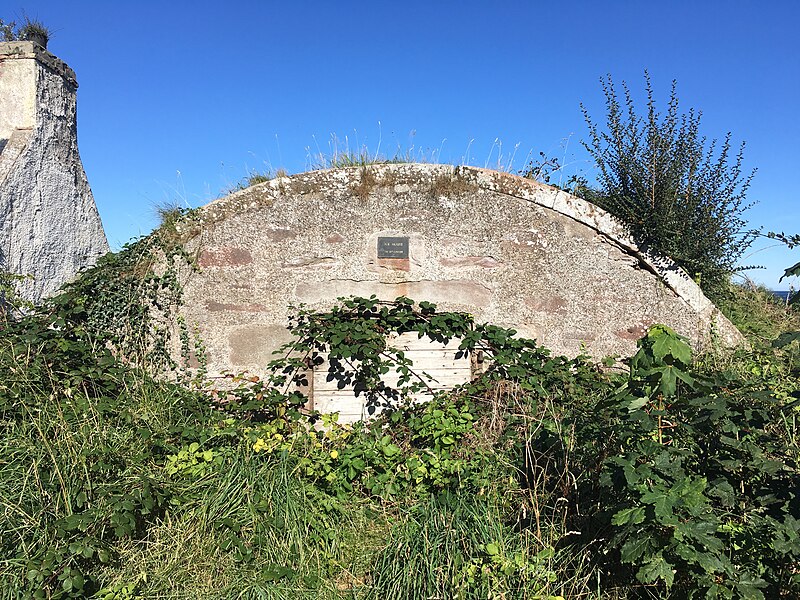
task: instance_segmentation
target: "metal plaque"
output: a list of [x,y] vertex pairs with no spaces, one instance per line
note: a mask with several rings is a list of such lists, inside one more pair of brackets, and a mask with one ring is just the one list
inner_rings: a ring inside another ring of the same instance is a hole
[[377,244],[377,258],[409,259],[409,237],[378,237]]

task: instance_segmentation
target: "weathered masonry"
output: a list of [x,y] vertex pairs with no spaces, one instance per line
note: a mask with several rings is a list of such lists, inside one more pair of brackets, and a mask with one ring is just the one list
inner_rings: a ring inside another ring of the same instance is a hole
[[76,99],[77,83],[74,72],[64,63],[34,42],[0,42],[0,270],[34,276],[22,284],[22,294],[33,301],[51,294],[83,267],[92,263],[109,249],[90,188],[86,178],[77,148]]
[[[701,348],[715,335],[723,344],[736,344],[742,336],[686,275],[666,259],[650,255],[631,240],[623,228],[604,211],[562,191],[506,173],[438,165],[400,164],[312,172],[270,181],[215,201],[200,210],[188,248],[196,252],[201,270],[187,281],[184,314],[188,324],[199,326],[211,372],[262,371],[273,351],[288,338],[286,327],[290,305],[305,304],[311,308],[327,308],[340,296],[356,296],[392,299],[401,296],[437,303],[440,309],[470,312],[478,320],[513,328],[557,352],[573,356],[584,351],[596,357],[633,354],[637,340],[651,323],[667,323]],[[469,366],[448,362],[447,347],[413,348],[438,362],[448,385],[469,378]],[[317,407],[336,408],[336,390],[326,389],[321,377],[314,391]],[[355,416],[359,409],[348,405],[345,410]]]

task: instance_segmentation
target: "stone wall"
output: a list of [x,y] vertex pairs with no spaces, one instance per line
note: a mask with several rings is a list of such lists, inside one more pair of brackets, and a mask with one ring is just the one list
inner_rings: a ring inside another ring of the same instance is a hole
[[[574,355],[585,351],[596,357],[633,354],[637,340],[651,323],[664,322],[691,339],[696,348],[707,344],[713,331],[725,345],[739,343],[741,336],[691,280],[668,260],[652,256],[633,242],[617,222],[599,208],[554,188],[508,174],[470,168],[435,165],[403,164],[311,172],[269,181],[214,202],[201,209],[187,248],[197,253],[200,271],[187,280],[184,314],[188,324],[198,326],[206,348],[210,372],[261,371],[273,352],[287,337],[289,305],[303,303],[313,308],[328,308],[337,297],[353,295],[391,299],[401,295],[437,303],[440,309],[470,312],[480,320],[510,327],[559,353]],[[408,239],[398,256],[386,256],[387,238]]]
[[83,267],[91,264],[109,249],[90,188],[83,169],[77,146],[76,97],[77,83],[74,72],[65,64],[33,42],[0,42],[0,270],[34,276],[23,283],[22,295],[34,301],[53,293]]

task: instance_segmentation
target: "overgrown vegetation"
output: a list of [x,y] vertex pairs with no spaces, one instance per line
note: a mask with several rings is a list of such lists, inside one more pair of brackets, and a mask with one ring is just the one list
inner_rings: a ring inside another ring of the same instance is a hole
[[51,32],[42,22],[37,19],[32,19],[24,14],[23,21],[20,25],[14,21],[5,21],[0,18],[0,41],[34,41],[40,44],[41,46],[46,47],[51,36]]
[[[156,238],[139,242],[112,256],[42,307],[4,323],[0,334],[0,408],[0,503],[0,573],[3,596],[127,598],[173,597],[356,598],[790,598],[800,593],[798,431],[800,351],[796,340],[773,347],[757,339],[732,360],[713,355],[694,362],[686,342],[663,325],[649,330],[626,376],[607,373],[586,358],[561,358],[504,328],[475,323],[468,314],[439,312],[433,304],[408,300],[347,299],[324,314],[298,310],[291,324],[294,338],[262,379],[243,374],[228,381],[228,387],[187,387],[156,380],[145,367],[168,365],[159,320],[179,298],[176,265],[186,263],[168,223]],[[458,339],[464,356],[481,351],[490,366],[482,377],[423,405],[407,401],[428,387],[428,377],[386,342],[388,334],[406,331],[440,341]],[[379,415],[369,423],[344,426],[329,416],[306,412],[302,384],[325,355],[333,378],[356,389]],[[396,371],[399,384],[386,386],[383,375]]]
[[681,114],[674,81],[666,110],[663,114],[658,109],[649,76],[645,74],[647,102],[644,114],[640,113],[627,86],[622,82],[623,93],[619,96],[610,76],[602,82],[607,108],[605,123],[600,127],[583,108],[589,131],[589,138],[585,145],[597,167],[598,189],[593,189],[584,183],[575,187],[575,191],[620,218],[636,236],[658,252],[670,257],[701,285],[706,294],[715,299],[725,290],[731,274],[740,269],[737,262],[758,234],[749,228],[743,215],[749,207],[746,196],[753,174],[743,172],[743,145],[737,150],[732,147],[730,133],[719,144],[715,139],[709,143],[700,131],[700,113],[693,110]]

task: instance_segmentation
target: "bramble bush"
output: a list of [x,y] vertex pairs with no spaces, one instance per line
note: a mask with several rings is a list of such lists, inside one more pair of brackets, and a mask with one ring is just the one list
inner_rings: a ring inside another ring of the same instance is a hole
[[594,515],[584,523],[584,537],[590,547],[599,537],[608,539],[598,557],[617,578],[635,577],[653,597],[752,598],[756,599],[790,597],[800,592],[800,475],[796,419],[799,391],[796,377],[784,394],[773,393],[774,376],[747,381],[733,371],[704,372],[691,366],[691,350],[685,340],[665,326],[654,326],[639,343],[639,351],[631,361],[630,378],[611,401],[601,404],[594,415],[583,415],[576,428],[579,447],[589,451],[587,468],[593,465],[600,476],[583,481],[581,505],[594,508]]

